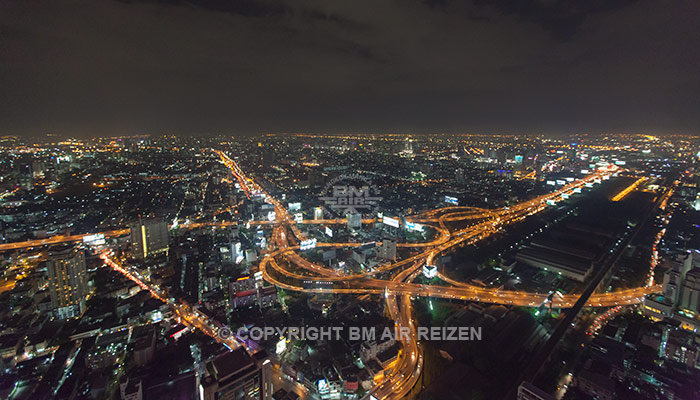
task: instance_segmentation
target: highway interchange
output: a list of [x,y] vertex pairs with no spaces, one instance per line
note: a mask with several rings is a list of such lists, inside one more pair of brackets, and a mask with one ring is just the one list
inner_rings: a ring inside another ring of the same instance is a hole
[[[265,280],[287,290],[315,293],[383,294],[390,315],[398,327],[409,327],[411,335],[400,340],[402,348],[396,361],[385,371],[384,378],[367,394],[379,399],[400,399],[411,390],[419,378],[423,365],[423,354],[416,338],[411,302],[412,297],[430,297],[497,304],[536,307],[541,305],[549,294],[479,287],[454,280],[441,273],[436,276],[448,285],[424,285],[411,283],[421,272],[424,265],[432,265],[437,257],[456,246],[476,243],[504,229],[508,226],[546,209],[552,201],[559,201],[590,183],[597,182],[615,172],[615,167],[598,170],[582,179],[571,182],[551,193],[508,207],[490,210],[464,207],[446,207],[428,211],[406,218],[412,222],[419,223],[435,231],[434,240],[422,243],[398,243],[397,248],[416,253],[396,262],[381,264],[376,269],[362,273],[349,275],[306,260],[300,250],[299,242],[307,238],[297,225],[310,224],[330,225],[347,223],[345,219],[304,220],[300,223],[296,223],[283,204],[271,196],[243,172],[234,160],[221,151],[214,150],[232,173],[247,196],[262,195],[275,209],[274,221],[255,221],[251,224],[272,226],[272,239],[259,264],[259,269]],[[134,269],[125,266],[105,251],[101,257],[107,265],[138,284],[157,298],[167,303],[187,325],[195,327],[232,349],[244,344],[231,335],[225,336],[220,335],[221,327],[187,304],[181,304],[166,295],[167,291],[151,284]],[[592,293],[586,305],[590,307],[612,307],[639,303],[644,296],[656,290],[656,286],[650,285],[616,292]],[[0,251],[79,241],[89,235],[73,235],[21,242],[0,244]],[[552,306],[558,308],[572,308],[579,297],[577,293],[554,297]],[[191,229],[207,226],[224,226],[236,223],[213,223],[180,224],[180,228]],[[342,248],[359,246],[363,243],[318,243],[317,247]],[[102,232],[107,238],[128,235],[128,228]],[[332,287],[313,287],[316,282],[330,283]],[[364,224],[375,223],[375,219],[363,219]]]
[[[416,339],[414,320],[412,316],[411,297],[418,296],[536,307],[543,303],[549,294],[484,288],[455,281],[441,274],[440,279],[453,286],[423,285],[411,283],[422,270],[422,265],[429,264],[442,253],[460,244],[473,244],[502,230],[507,226],[546,209],[549,201],[560,201],[588,183],[597,182],[615,172],[616,168],[602,169],[579,180],[574,181],[551,193],[512,206],[494,210],[484,210],[462,207],[450,207],[433,210],[406,219],[412,222],[419,222],[434,229],[437,233],[435,240],[424,243],[398,243],[397,247],[421,248],[422,252],[397,262],[386,264],[362,274],[347,275],[311,262],[301,257],[298,243],[290,243],[290,236],[298,242],[306,238],[299,230],[285,207],[244,174],[235,161],[222,152],[217,151],[221,159],[236,177],[242,189],[249,195],[253,193],[262,194],[274,207],[276,216],[269,252],[265,254],[258,267],[265,280],[287,290],[317,293],[383,294],[390,314],[397,326],[410,328],[411,336],[401,340],[403,347],[395,363],[388,368],[382,381],[367,394],[379,399],[400,399],[415,386],[423,366],[423,355]],[[656,289],[653,285],[621,291],[592,294],[586,306],[608,307],[640,303],[644,295]],[[554,308],[572,308],[580,295],[569,294],[552,298]],[[304,287],[304,282],[332,282],[332,288]],[[320,243],[316,246],[335,247],[348,247],[362,245],[358,243]],[[445,222],[467,222],[467,227],[450,231]],[[394,271],[392,279],[378,279],[377,275],[385,275]],[[327,222],[344,223],[342,219]],[[296,269],[302,270],[304,274],[296,273]]]

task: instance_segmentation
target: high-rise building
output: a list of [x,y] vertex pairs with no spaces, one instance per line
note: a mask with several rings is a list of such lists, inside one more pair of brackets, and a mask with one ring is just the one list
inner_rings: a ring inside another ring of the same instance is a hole
[[518,388],[517,397],[518,400],[554,400],[554,397],[550,395],[541,389],[529,382],[523,381]]
[[161,219],[155,218],[146,220],[140,219],[130,225],[130,238],[132,254],[136,259],[144,259],[162,253],[168,253],[169,235],[167,224]]
[[412,139],[407,139],[405,142],[404,148],[403,152],[406,154],[413,154],[413,143]]
[[644,306],[642,310],[645,314],[655,319],[670,317],[680,320],[684,328],[693,330],[697,328],[696,316],[700,314],[700,254],[699,250],[694,250],[677,259],[672,260],[670,267],[664,274],[662,295],[649,295],[644,298]]
[[465,182],[464,169],[460,168],[457,168],[455,171],[455,179],[457,183],[463,183]]
[[256,362],[242,347],[218,356],[206,364],[206,371],[200,383],[200,398],[207,400],[244,400],[263,399],[263,363]]
[[384,239],[381,246],[377,249],[377,253],[378,257],[387,260],[396,260],[396,255],[397,241],[389,239]]
[[700,313],[700,268],[696,267],[688,271],[682,284],[678,303],[678,307],[681,309],[688,310],[694,313]]
[[68,248],[63,250],[50,253],[46,263],[48,279],[48,284],[51,302],[51,308],[57,317],[62,319],[78,317],[85,309],[85,302],[88,291],[88,280],[84,253],[77,248]]
[[314,209],[314,220],[319,220],[323,219],[323,210],[321,207],[317,207],[315,208]]
[[671,301],[674,306],[677,304],[680,298],[680,290],[682,283],[685,279],[686,275],[691,268],[693,259],[692,254],[688,254],[683,257],[671,261],[670,268],[664,273],[663,282],[663,292],[664,296]]
[[359,228],[362,226],[362,215],[358,213],[352,212],[354,213],[349,213],[346,215],[347,219],[347,224],[348,228],[354,229]]
[[245,252],[243,251],[241,242],[235,241],[237,242],[232,242],[230,246],[230,250],[232,261],[237,264],[241,262],[245,257]]

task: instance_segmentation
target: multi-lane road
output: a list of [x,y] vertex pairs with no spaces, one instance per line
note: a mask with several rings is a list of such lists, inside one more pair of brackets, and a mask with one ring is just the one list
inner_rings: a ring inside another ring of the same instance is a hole
[[[423,252],[400,261],[381,266],[375,270],[360,274],[349,275],[306,260],[299,252],[299,246],[290,242],[290,236],[285,233],[290,228],[297,239],[301,238],[297,227],[285,209],[265,193],[266,199],[274,204],[277,216],[269,249],[258,266],[265,280],[288,290],[324,293],[384,294],[390,315],[398,326],[410,327],[415,334],[414,322],[411,315],[411,296],[431,297],[537,307],[548,297],[548,293],[536,293],[483,288],[455,281],[443,275],[441,279],[452,286],[422,285],[411,283],[420,272],[420,267],[425,264],[432,264],[434,258],[457,245],[475,243],[502,230],[507,226],[544,210],[552,203],[564,199],[588,183],[594,182],[615,171],[611,169],[598,171],[548,194],[512,206],[494,210],[486,210],[462,207],[449,207],[420,214],[407,219],[429,226],[437,232],[435,240],[424,243],[399,244],[403,247],[424,248]],[[422,367],[422,354],[413,334],[399,342],[404,346],[396,362],[386,371],[384,380],[369,393],[379,399],[403,397],[414,385]],[[606,307],[639,303],[644,296],[656,287],[641,287],[627,290],[607,293],[596,293],[590,296],[586,305],[596,307]],[[553,298],[553,306],[559,308],[572,308],[581,296],[574,294]],[[217,152],[240,182],[251,183],[232,159],[223,153]],[[466,222],[470,223],[466,228],[450,231],[445,222]],[[318,246],[352,247],[360,245],[356,243],[323,243]],[[379,279],[381,275],[397,271],[392,279]],[[303,270],[303,275],[294,270]]]
[[[411,302],[411,296],[430,297],[500,304],[538,307],[549,294],[484,288],[456,281],[442,274],[438,277],[448,285],[423,285],[411,283],[426,264],[432,264],[436,257],[458,245],[473,244],[503,230],[507,226],[545,209],[553,202],[557,202],[586,185],[614,172],[614,170],[600,170],[579,180],[571,182],[556,191],[509,207],[490,210],[466,207],[448,207],[427,211],[406,219],[425,225],[434,231],[434,240],[421,243],[399,243],[397,247],[421,251],[398,262],[384,264],[374,270],[359,274],[348,275],[308,261],[300,253],[297,242],[307,238],[285,207],[244,173],[234,160],[221,151],[214,150],[230,170],[247,197],[261,196],[275,208],[274,221],[256,221],[252,223],[273,226],[272,240],[258,267],[265,280],[288,290],[322,293],[383,294],[390,314],[397,326],[408,327],[415,333]],[[423,356],[414,334],[401,340],[402,349],[396,361],[385,373],[385,379],[370,392],[376,399],[400,398],[410,391],[420,375]],[[148,283],[137,271],[130,270],[105,253],[101,256],[105,263],[172,307],[174,311],[187,325],[195,327],[232,348],[241,346],[234,338],[220,337],[219,328],[197,310],[169,299],[163,290]],[[592,294],[585,305],[595,307],[608,307],[638,303],[647,294],[658,288],[647,286],[622,291]],[[21,242],[0,244],[0,251],[13,250],[83,240],[87,235],[73,235]],[[553,298],[553,307],[570,308],[576,304],[580,295],[570,294]],[[230,222],[205,222],[178,226],[185,229],[201,227],[235,225]],[[300,224],[344,224],[346,219],[303,220]],[[360,243],[317,243],[318,247],[354,247]],[[108,238],[127,235],[129,230],[119,229],[102,233]],[[461,224],[467,226],[451,230],[447,224],[453,226]],[[365,219],[362,223],[374,223],[375,219]],[[327,286],[319,287],[313,284],[323,282]]]

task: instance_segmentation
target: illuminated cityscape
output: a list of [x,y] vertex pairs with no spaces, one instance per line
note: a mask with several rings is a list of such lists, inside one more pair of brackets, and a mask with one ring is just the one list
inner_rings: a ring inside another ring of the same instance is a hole
[[[649,1],[571,6],[558,1],[514,5],[507,2],[418,2],[412,5],[244,1],[107,1],[42,5],[0,0],[0,46],[9,56],[0,65],[0,81],[6,89],[0,110],[0,399],[253,400],[519,399],[524,400],[700,399],[700,145],[698,105],[700,52],[677,39],[697,32],[698,4],[687,2],[672,12]],[[655,30],[657,19],[665,21],[666,30]]]
[[[694,338],[700,319],[697,242],[698,199],[697,138],[618,135],[556,138],[455,135],[400,136],[380,135],[335,136],[281,134],[249,139],[157,137],[144,136],[34,143],[6,137],[3,149],[3,287],[4,308],[3,354],[9,398],[64,396],[66,389],[85,397],[174,396],[217,398],[234,392],[245,398],[439,398],[452,374],[491,374],[497,382],[481,377],[464,390],[505,396],[529,389],[553,396],[614,395],[618,383],[627,381],[631,392],[650,396],[661,391],[684,395],[697,375],[699,348]],[[327,327],[406,328],[406,335],[314,338],[242,336],[259,328],[285,326]],[[635,357],[648,349],[656,365],[642,377]],[[603,363],[617,375],[602,375],[590,363]],[[615,350],[620,364],[614,364],[607,352]]]

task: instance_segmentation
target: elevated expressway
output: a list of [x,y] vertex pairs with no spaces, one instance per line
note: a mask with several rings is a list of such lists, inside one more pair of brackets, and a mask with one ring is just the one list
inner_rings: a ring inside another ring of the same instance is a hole
[[[384,264],[371,271],[350,275],[308,261],[299,254],[299,245],[290,242],[290,235],[299,240],[304,238],[284,207],[273,201],[277,217],[275,221],[270,245],[258,267],[265,280],[285,289],[313,293],[384,294],[390,315],[397,326],[409,328],[411,335],[399,338],[403,348],[394,364],[386,372],[385,378],[368,393],[379,399],[402,398],[411,390],[420,375],[424,357],[416,340],[414,321],[412,315],[411,297],[416,296],[463,300],[499,304],[536,307],[544,302],[549,294],[483,288],[456,281],[440,273],[440,279],[452,286],[412,284],[424,264],[432,264],[435,257],[457,245],[475,243],[500,231],[505,227],[546,209],[549,201],[558,201],[575,190],[611,171],[598,171],[580,180],[569,183],[557,191],[505,208],[490,210],[461,207],[448,207],[426,212],[406,219],[429,226],[437,232],[434,240],[423,243],[398,243],[397,247],[423,250],[397,262]],[[592,294],[586,305],[593,307],[605,307],[639,303],[644,295],[653,291],[657,287],[641,287],[622,291]],[[253,183],[241,171],[232,159],[222,152],[217,153],[240,182]],[[579,297],[576,293],[553,298],[553,306],[559,308],[572,308]],[[360,247],[360,243],[318,243],[316,247]],[[455,222],[470,223],[464,228],[451,231],[445,224]],[[344,223],[344,219],[324,220],[324,223]],[[265,193],[268,200],[273,198]],[[381,279],[393,275],[388,279]]]
[[[297,242],[306,238],[285,207],[244,174],[238,165],[223,152],[215,150],[223,162],[230,170],[247,196],[261,195],[273,205],[276,217],[274,221],[254,221],[253,224],[273,226],[272,240],[259,265],[264,279],[282,288],[295,291],[315,293],[384,294],[390,315],[398,326],[408,327],[415,333],[412,316],[411,297],[431,297],[499,304],[537,307],[543,303],[549,294],[484,288],[457,281],[442,274],[437,276],[448,285],[423,285],[411,283],[426,264],[433,264],[434,258],[458,245],[474,244],[548,207],[548,201],[560,201],[562,197],[613,171],[599,171],[568,184],[556,191],[509,207],[488,210],[468,207],[446,207],[429,211],[406,218],[412,222],[420,223],[435,230],[434,240],[421,243],[398,243],[397,247],[404,249],[412,254],[397,262],[383,264],[372,271],[350,275],[308,261],[300,254]],[[419,376],[423,360],[421,351],[413,334],[401,341],[402,349],[397,360],[382,382],[370,392],[379,399],[402,397],[412,388]],[[607,307],[640,303],[644,295],[658,289],[655,285],[613,292],[594,293],[585,305],[593,307]],[[0,251],[12,250],[82,240],[86,235],[74,235],[22,242],[0,244]],[[200,321],[198,316],[178,307],[176,311],[189,322],[210,334],[214,333],[211,327]],[[570,308],[577,302],[579,294],[570,294],[553,298],[553,307]],[[236,225],[231,222],[206,222],[181,225],[182,229]],[[305,220],[301,223],[329,225],[347,223],[344,218],[333,219]],[[316,247],[341,248],[360,246],[360,243],[318,243]],[[128,235],[128,228],[103,232],[107,238]],[[375,223],[375,219],[365,219],[362,223]],[[124,271],[128,278],[136,280],[131,273]],[[467,225],[455,230],[454,225]],[[322,282],[324,287],[313,287]]]

